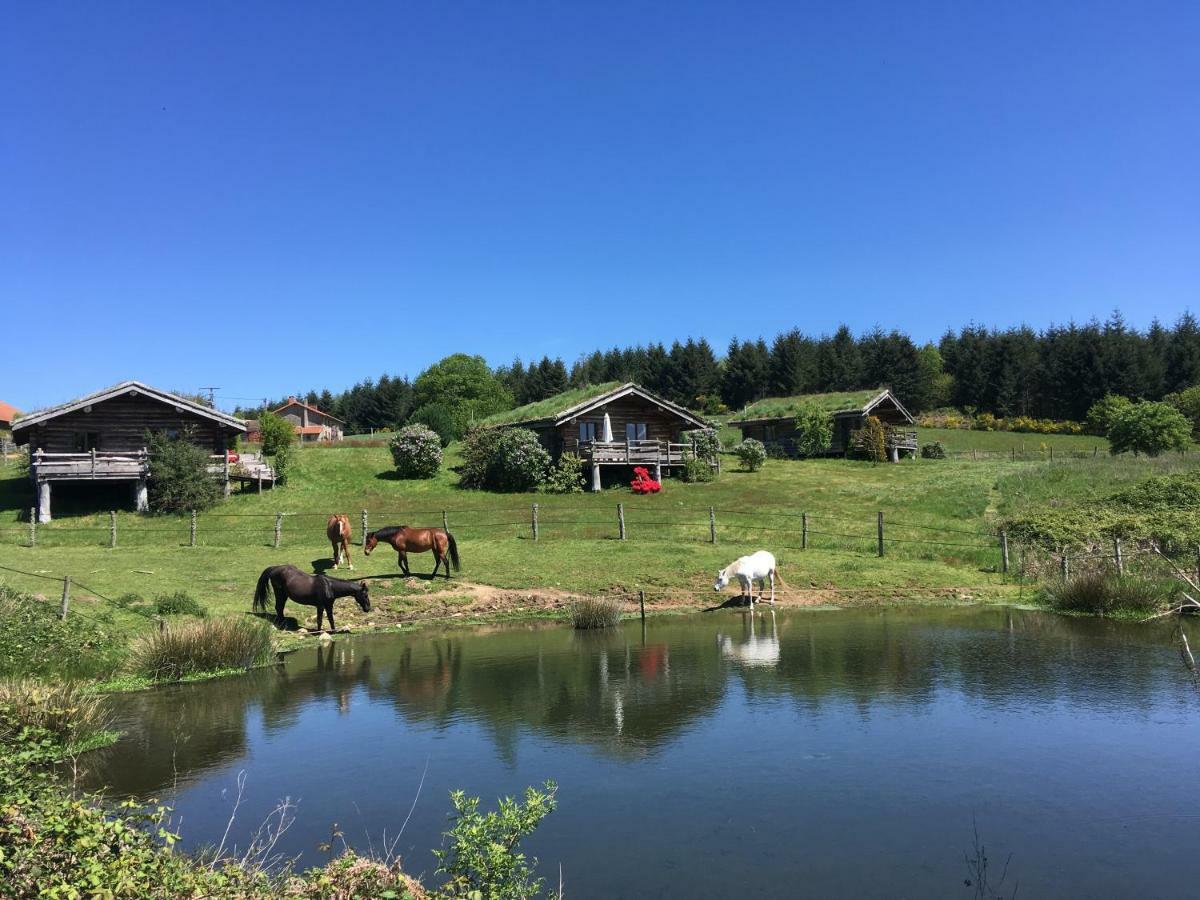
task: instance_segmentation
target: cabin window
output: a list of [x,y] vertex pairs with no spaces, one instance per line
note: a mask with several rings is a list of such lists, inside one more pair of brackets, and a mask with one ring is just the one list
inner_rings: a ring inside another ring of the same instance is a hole
[[87,431],[89,432],[74,432],[73,436],[74,452],[89,452],[99,448],[99,432]]
[[595,441],[596,437],[596,423],[593,421],[584,421],[579,423],[579,442]]
[[776,425],[764,425],[764,441],[774,441],[776,438]]
[[645,440],[647,436],[647,427],[646,423],[630,422],[626,424],[626,439],[632,441]]

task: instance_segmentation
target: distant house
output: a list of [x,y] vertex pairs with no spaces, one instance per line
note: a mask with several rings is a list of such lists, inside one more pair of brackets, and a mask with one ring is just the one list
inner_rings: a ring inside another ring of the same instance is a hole
[[0,401],[0,431],[7,431],[11,429],[13,423],[20,415],[20,411],[11,405],[3,401]]
[[343,421],[332,415],[299,400],[295,396],[289,397],[288,402],[273,412],[292,423],[301,443],[341,441],[343,434]]
[[533,430],[554,458],[566,453],[577,453],[591,468],[593,490],[600,490],[600,466],[644,466],[655,469],[655,478],[660,480],[663,468],[682,467],[688,456],[690,445],[682,443],[683,432],[709,427],[709,423],[685,409],[633,383],[611,382],[572,390],[489,417],[481,424],[499,427],[521,427]]
[[743,437],[760,440],[769,450],[786,455],[797,455],[795,418],[804,404],[815,404],[830,414],[833,421],[833,438],[824,455],[842,455],[852,448],[854,432],[862,428],[870,415],[878,418],[887,429],[886,446],[892,461],[897,461],[901,453],[916,454],[918,446],[914,419],[889,389],[883,387],[856,391],[803,395],[764,399],[751,404],[741,411],[730,424],[740,429]]
[[223,478],[228,492],[230,473],[226,450],[233,437],[246,431],[242,420],[207,406],[136,381],[127,381],[69,402],[24,416],[12,424],[13,442],[30,447],[30,475],[38,494],[38,521],[49,522],[51,517],[51,484],[57,482],[130,482],[134,490],[134,505],[139,512],[148,509],[146,432],[164,432],[171,435],[189,435],[192,441],[213,453],[212,474]]

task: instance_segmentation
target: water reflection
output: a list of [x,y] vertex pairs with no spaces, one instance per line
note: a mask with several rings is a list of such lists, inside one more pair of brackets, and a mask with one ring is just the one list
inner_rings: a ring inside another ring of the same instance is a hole
[[115,750],[96,762],[95,780],[123,794],[152,795],[179,780],[251,755],[254,731],[304,738],[306,709],[328,706],[349,722],[362,711],[391,708],[401,722],[448,731],[467,721],[484,728],[501,760],[515,762],[523,733],[574,744],[619,761],[657,753],[716,712],[735,685],[750,700],[784,698],[809,711],[846,700],[867,713],[882,706],[922,707],[949,690],[988,705],[1033,707],[1063,700],[1095,708],[1136,709],[1177,680],[1166,629],[1133,628],[1012,609],[948,609],[838,613],[738,613],[664,620],[596,634],[540,626],[343,639],[328,645],[315,643],[288,657],[284,665],[243,677],[124,696],[115,700],[124,736]]

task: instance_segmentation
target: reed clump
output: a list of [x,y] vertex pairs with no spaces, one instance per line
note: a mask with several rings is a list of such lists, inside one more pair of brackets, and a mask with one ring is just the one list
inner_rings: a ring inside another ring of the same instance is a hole
[[1050,606],[1061,611],[1113,616],[1146,616],[1169,609],[1176,602],[1179,595],[1179,584],[1170,580],[1144,578],[1127,575],[1121,576],[1099,572],[1082,574],[1068,580],[1051,582],[1043,590]]
[[215,618],[168,625],[158,631],[144,636],[135,641],[130,652],[130,668],[133,673],[157,681],[173,681],[193,674],[231,669],[247,669],[268,663],[275,654],[275,638],[271,628],[258,620],[230,618]]
[[70,680],[50,682],[27,678],[12,678],[0,681],[0,744],[15,740],[18,735],[27,730],[49,735],[62,745],[69,748],[85,744],[108,728],[109,718],[102,697],[87,690],[81,682]]
[[621,617],[621,607],[617,601],[605,598],[585,598],[568,605],[568,613],[573,627],[582,630],[589,630],[615,627],[619,624]]

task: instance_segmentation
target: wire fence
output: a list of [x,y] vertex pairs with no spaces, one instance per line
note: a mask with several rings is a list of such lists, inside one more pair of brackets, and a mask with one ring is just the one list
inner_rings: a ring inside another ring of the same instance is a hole
[[[762,542],[774,548],[835,551],[883,557],[894,554],[930,558],[961,557],[982,566],[997,567],[1001,564],[997,532],[918,520],[909,514],[894,518],[882,511],[834,514],[620,502],[606,508],[591,506],[568,507],[558,503],[446,509],[364,509],[351,516],[355,544],[361,547],[369,530],[396,523],[448,528],[460,541],[595,541],[735,544]],[[281,548],[328,548],[325,511],[291,511],[274,513],[208,513],[169,517],[150,517],[109,514],[109,521],[59,522],[40,526],[33,515],[28,522],[0,526],[0,545],[56,548],[83,547],[180,549],[252,547]]]

